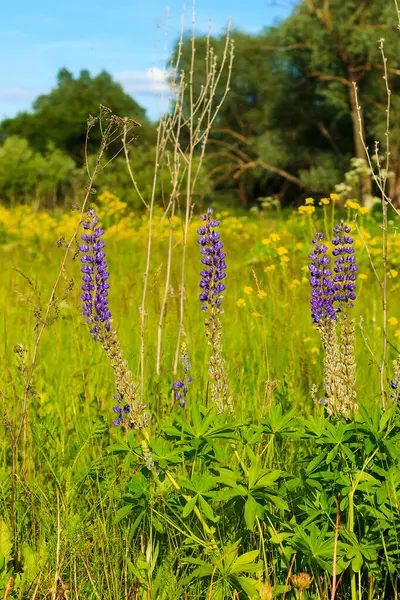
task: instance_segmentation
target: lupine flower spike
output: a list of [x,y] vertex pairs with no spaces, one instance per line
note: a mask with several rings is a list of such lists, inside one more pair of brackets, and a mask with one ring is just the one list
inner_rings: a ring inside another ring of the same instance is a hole
[[398,357],[397,360],[393,361],[393,378],[390,383],[392,391],[390,396],[391,400],[395,401],[400,403],[400,357]]
[[186,342],[182,342],[181,347],[181,360],[183,368],[183,379],[174,382],[173,387],[175,391],[175,398],[179,403],[181,408],[184,408],[186,404],[186,399],[188,391],[188,386],[193,380],[192,376],[189,376],[188,373],[191,369],[190,359]]
[[[323,235],[318,232],[312,242],[314,247],[309,256],[311,263],[309,263],[311,292],[311,312],[312,320],[320,333],[325,353],[324,365],[325,369],[324,384],[325,392],[324,397],[317,400],[325,405],[329,414],[350,417],[356,409],[354,342],[354,320],[348,320],[347,309],[354,306],[356,283],[355,285],[357,268],[353,245],[354,240],[349,236],[350,228],[342,222],[334,228],[335,237],[331,240],[334,247],[332,253],[334,260],[333,274],[330,267],[331,261],[328,255],[328,247],[323,242]],[[316,389],[311,394],[316,398]]]
[[200,273],[201,277],[199,298],[202,310],[207,312],[205,320],[206,334],[210,348],[209,369],[209,374],[211,381],[211,396],[218,412],[222,413],[228,408],[230,413],[233,413],[233,400],[228,394],[228,380],[226,364],[222,354],[222,327],[219,315],[223,312],[222,307],[223,292],[227,289],[223,281],[226,276],[226,270],[227,266],[225,260],[226,254],[223,250],[223,244],[220,239],[220,235],[217,229],[220,225],[219,221],[213,218],[213,209],[209,208],[206,214],[199,217],[205,223],[196,231],[199,235],[198,242],[202,257],[201,262],[204,267]]
[[83,279],[81,301],[82,299],[82,311],[94,340],[99,341],[104,349],[114,371],[117,391],[113,398],[118,402],[113,409],[117,416],[113,423],[117,426],[122,425],[126,428],[138,428],[148,425],[149,415],[145,410],[145,406],[137,395],[138,386],[134,381],[120,347],[116,331],[111,326],[111,315],[108,305],[108,293],[110,286],[108,282],[109,274],[106,261],[105,244],[102,238],[104,232],[98,225],[98,217],[94,209],[90,209],[87,213],[87,220],[82,223],[85,232],[81,236],[84,243],[80,245]]

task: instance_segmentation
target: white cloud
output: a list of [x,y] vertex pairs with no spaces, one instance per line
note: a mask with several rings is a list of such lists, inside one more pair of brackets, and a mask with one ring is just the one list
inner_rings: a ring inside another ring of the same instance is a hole
[[36,93],[21,88],[15,87],[0,86],[0,101],[15,102],[25,102],[28,100],[33,100],[37,95]]
[[167,73],[156,67],[145,70],[135,70],[116,73],[113,77],[124,87],[125,91],[132,94],[147,95],[152,95],[160,93],[166,88]]

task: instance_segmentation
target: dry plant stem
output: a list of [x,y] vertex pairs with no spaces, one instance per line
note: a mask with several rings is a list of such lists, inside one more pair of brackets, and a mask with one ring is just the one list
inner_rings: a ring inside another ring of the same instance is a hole
[[359,120],[360,128],[359,133],[361,137],[368,164],[373,178],[381,194],[399,217],[400,215],[400,211],[393,203],[390,197],[386,193],[386,192],[382,186],[382,183],[378,175],[375,171],[369,151],[369,149],[366,145],[362,129],[361,107],[358,101],[358,89],[356,83],[353,83],[355,92],[355,96],[357,103],[357,108],[359,116]]
[[[191,49],[191,61],[189,77],[189,116],[183,124],[187,126],[189,135],[189,142],[185,157],[187,165],[186,200],[181,269],[179,322],[178,333],[173,369],[175,375],[178,367],[181,338],[184,328],[185,283],[187,248],[187,238],[192,208],[192,199],[198,177],[203,164],[209,135],[213,124],[222,105],[229,91],[233,60],[233,44],[230,38],[230,25],[228,26],[224,50],[219,68],[217,68],[217,60],[212,49],[209,45],[209,35],[207,39],[206,68],[206,81],[196,101],[194,99],[194,90],[193,83],[195,52],[195,35],[194,31],[195,15],[193,6]],[[230,57],[227,80],[221,100],[218,105],[214,107],[214,102],[216,91],[221,79],[229,54]],[[197,168],[193,170],[193,161],[195,148],[200,145],[201,149]]]
[[282,600],[285,600],[286,596],[286,592],[290,581],[294,563],[296,556],[296,554],[293,554],[290,564],[289,568],[285,582],[285,587]]
[[147,209],[149,209],[149,207],[142,195],[139,189],[130,164],[128,148],[127,140],[126,135],[127,137],[127,120],[126,118],[124,124],[122,141],[128,172],[135,190],[139,197],[142,202]]
[[189,108],[190,114],[188,126],[189,128],[189,150],[187,158],[188,165],[187,170],[186,197],[185,219],[183,235],[183,243],[181,269],[180,300],[180,312],[177,344],[175,354],[173,373],[176,374],[178,366],[181,338],[183,329],[184,311],[185,289],[186,249],[187,251],[187,238],[189,223],[192,194],[191,180],[192,174],[192,167],[194,147],[194,96],[193,83],[195,52],[195,3],[193,0],[192,19],[191,54],[191,61],[189,77]]
[[399,4],[397,0],[394,0],[394,2],[397,14],[398,20],[398,27],[400,30],[400,11]]
[[147,246],[147,251],[145,271],[143,277],[143,287],[142,302],[140,307],[141,323],[140,322],[141,340],[140,360],[141,366],[141,384],[140,386],[142,399],[144,396],[145,367],[145,338],[146,316],[146,305],[148,282],[150,268],[152,243],[153,225],[153,215],[159,167],[160,142],[162,135],[163,125],[161,121],[157,129],[157,139],[155,165],[152,189],[150,201],[148,209],[149,213],[149,224]]
[[359,328],[361,332],[364,342],[367,348],[370,353],[374,363],[377,365],[379,372],[381,367],[369,343],[368,339],[365,334],[362,323],[363,323],[363,319],[361,315],[359,323]]
[[207,600],[212,600],[212,594],[213,582],[217,568],[218,568],[219,564],[223,562],[228,556],[234,552],[236,553],[237,552],[237,548],[233,548],[235,549],[231,550],[227,553],[221,557],[220,557],[216,563],[212,572],[212,574],[210,584],[209,594]]
[[383,322],[383,344],[381,370],[381,384],[382,406],[384,409],[386,403],[385,380],[385,371],[387,352],[388,339],[387,332],[387,271],[388,249],[388,233],[387,229],[388,221],[387,213],[388,209],[388,204],[386,198],[386,187],[390,161],[390,119],[391,97],[391,92],[388,81],[387,63],[387,59],[384,52],[384,42],[381,38],[380,45],[384,70],[384,79],[386,87],[387,98],[386,117],[386,163],[384,175],[381,178],[383,191],[381,200],[382,200],[383,215],[382,220],[382,251],[383,271],[382,294]]
[[[182,176],[180,176],[181,167],[179,137],[175,136],[173,151],[173,160],[170,169],[172,184],[173,185],[171,194],[170,203],[169,231],[168,248],[166,276],[164,290],[161,307],[158,324],[157,348],[156,371],[159,376],[160,373],[163,325],[165,315],[170,284],[170,279],[172,260],[173,238],[173,220],[176,204],[179,198],[179,193],[182,181]],[[182,113],[182,104],[183,98],[181,98],[181,103],[176,103],[176,110],[177,118],[173,117],[171,120],[172,124],[171,126],[173,131],[176,121],[176,127],[179,132],[181,127]]]
[[381,400],[382,408],[385,408],[386,404],[385,375],[387,355],[388,340],[387,333],[387,273],[388,251],[388,203],[399,216],[400,213],[393,204],[386,192],[386,188],[390,162],[390,124],[391,92],[389,85],[388,79],[387,58],[384,51],[384,40],[380,39],[380,44],[384,73],[383,78],[385,82],[387,96],[386,117],[386,129],[385,133],[386,139],[386,161],[385,168],[383,171],[380,164],[378,149],[378,145],[376,143],[376,156],[378,168],[378,173],[376,173],[372,163],[371,156],[365,142],[362,128],[361,113],[357,95],[357,87],[355,83],[353,84],[357,108],[359,124],[359,133],[373,177],[381,193],[382,217],[382,260],[383,274],[382,281],[380,282],[382,290],[382,308],[383,342],[382,353],[380,365],[380,382]]

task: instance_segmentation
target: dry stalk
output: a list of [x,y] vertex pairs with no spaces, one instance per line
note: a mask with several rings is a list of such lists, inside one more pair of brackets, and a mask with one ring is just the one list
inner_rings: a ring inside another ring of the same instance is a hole
[[[381,400],[382,407],[385,408],[386,404],[386,393],[385,388],[388,341],[387,326],[387,280],[388,271],[387,267],[388,261],[388,204],[392,207],[396,214],[400,216],[400,211],[396,208],[387,193],[387,185],[390,163],[390,126],[391,92],[388,80],[388,74],[387,59],[384,49],[384,39],[382,38],[379,43],[382,59],[387,99],[386,112],[386,129],[385,134],[386,138],[385,165],[382,167],[379,155],[379,146],[377,141],[375,144],[375,160],[377,165],[376,169],[373,164],[371,155],[365,141],[362,125],[361,114],[361,108],[358,99],[357,83],[353,82],[359,125],[359,134],[365,152],[372,176],[381,194],[382,216],[382,270],[383,268],[382,280],[378,276],[374,267],[374,272],[377,277],[381,287],[382,293],[382,309],[383,339],[381,359],[379,365]],[[395,0],[396,8],[398,12],[397,2]]]

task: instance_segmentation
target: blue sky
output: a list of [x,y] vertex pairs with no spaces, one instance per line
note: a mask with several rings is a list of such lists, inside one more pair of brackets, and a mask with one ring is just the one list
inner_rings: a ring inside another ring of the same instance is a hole
[[[88,69],[93,76],[104,69],[113,75],[136,100],[147,109],[149,117],[155,118],[157,111],[156,94],[158,69],[162,67],[165,44],[170,51],[180,31],[183,0],[10,0],[3,3],[0,30],[0,118],[13,116],[20,111],[29,110],[32,102],[39,94],[48,92],[55,84],[56,74],[64,66],[77,75],[81,69]],[[203,34],[211,20],[213,34],[221,33],[231,16],[233,27],[255,34],[263,27],[278,21],[290,13],[290,0],[196,0],[196,30]],[[191,0],[187,0],[186,23],[189,28],[191,20]],[[165,31],[168,31],[168,39],[165,43]],[[167,6],[170,15],[167,21]]]

